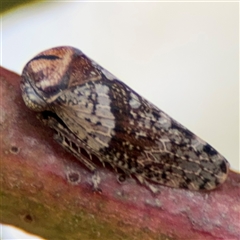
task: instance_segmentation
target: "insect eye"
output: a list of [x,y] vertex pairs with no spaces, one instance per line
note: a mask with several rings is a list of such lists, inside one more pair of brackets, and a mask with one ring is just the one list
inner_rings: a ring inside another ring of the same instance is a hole
[[48,87],[44,89],[44,93],[47,95],[54,95],[61,91],[61,89],[57,86],[50,86],[52,87]]

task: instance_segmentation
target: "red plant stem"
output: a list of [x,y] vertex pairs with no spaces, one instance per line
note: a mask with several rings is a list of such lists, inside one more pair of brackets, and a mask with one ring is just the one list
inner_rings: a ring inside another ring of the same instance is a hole
[[20,76],[0,67],[0,153],[1,175],[0,180],[1,186],[0,190],[1,196],[0,206],[2,223],[11,224],[48,239],[157,239],[173,239],[216,240],[220,239],[235,240],[239,239],[240,233],[240,174],[231,172],[226,182],[216,190],[208,192],[197,192],[160,186],[160,193],[155,195],[132,179],[128,179],[122,184],[118,183],[116,174],[110,170],[101,168],[99,170],[101,192],[93,192],[92,181],[92,173],[82,166],[80,162],[60,147],[53,139],[53,131],[45,127],[36,119],[36,115],[25,107],[22,99],[19,85]]

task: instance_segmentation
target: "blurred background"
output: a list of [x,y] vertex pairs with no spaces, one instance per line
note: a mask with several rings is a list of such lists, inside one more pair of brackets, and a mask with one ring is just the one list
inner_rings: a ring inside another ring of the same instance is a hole
[[[20,74],[25,64],[35,55],[42,51],[56,46],[69,45],[80,49],[87,55],[116,76],[136,91],[210,144],[226,157],[234,170],[240,170],[239,157],[239,3],[223,2],[136,2],[44,2],[21,6],[1,15],[1,66]],[[39,239],[36,237],[27,235],[12,228],[1,225],[1,239]]]

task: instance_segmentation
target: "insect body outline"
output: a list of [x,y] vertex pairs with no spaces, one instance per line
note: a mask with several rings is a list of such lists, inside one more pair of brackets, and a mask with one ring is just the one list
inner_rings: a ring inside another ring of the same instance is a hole
[[77,49],[72,47],[58,47],[44,51],[28,62],[23,70],[21,84],[22,94],[25,104],[32,110],[41,112],[40,120],[50,127],[56,130],[55,140],[76,157],[87,167],[92,171],[96,170],[96,166],[92,160],[97,158],[103,165],[108,162],[116,171],[120,169],[124,174],[136,177],[140,182],[147,185],[151,182],[172,187],[178,187],[193,190],[210,190],[215,188],[226,180],[229,169],[229,165],[226,159],[208,144],[137,93],[110,73]]

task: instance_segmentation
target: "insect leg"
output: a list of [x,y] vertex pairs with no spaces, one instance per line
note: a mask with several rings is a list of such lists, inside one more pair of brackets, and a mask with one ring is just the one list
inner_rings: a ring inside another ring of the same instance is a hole
[[[58,142],[62,147],[72,154],[86,166],[89,170],[93,172],[96,170],[96,166],[91,162],[91,160],[84,156],[81,152],[81,148],[76,146],[74,148],[73,146],[74,142],[73,144],[64,134],[63,136],[61,131],[61,134],[58,130],[57,134],[54,135],[54,140]],[[91,156],[90,153],[89,156]]]
[[96,166],[95,165],[91,160],[92,157],[90,153],[85,148],[80,145],[82,145],[76,137],[54,117],[53,116],[38,114],[38,119],[39,119],[46,125],[53,129],[58,133],[54,135],[54,139],[65,149],[72,154],[86,166],[92,172],[96,170]]
[[153,194],[156,194],[160,192],[160,190],[152,185],[145,179],[140,175],[136,175],[138,174],[134,175],[141,184],[146,186],[149,190],[150,189]]
[[[75,146],[75,148],[71,145],[75,144],[69,140],[66,136],[62,135],[61,136],[62,132],[60,133],[58,130],[57,134],[54,135],[54,139],[64,148],[71,153],[84,164],[87,168],[93,172],[92,179],[91,177],[93,187],[93,191],[98,192],[102,192],[100,188],[99,189],[99,185],[101,181],[101,179],[99,175],[95,165],[91,162],[91,160],[90,158],[90,160],[81,153],[81,148]],[[89,156],[91,159],[91,154],[90,153]]]

